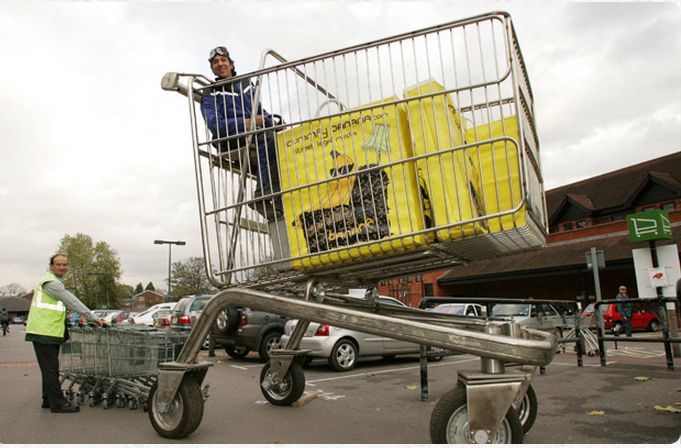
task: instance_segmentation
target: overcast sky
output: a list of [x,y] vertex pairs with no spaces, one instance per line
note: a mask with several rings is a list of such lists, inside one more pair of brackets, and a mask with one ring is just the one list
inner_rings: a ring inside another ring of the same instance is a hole
[[120,255],[124,284],[153,281],[158,288],[166,286],[168,247],[153,245],[155,239],[186,240],[187,246],[173,248],[173,261],[202,256],[187,105],[184,97],[160,90],[161,75],[169,71],[210,74],[206,53],[214,46],[227,44],[241,74],[256,69],[262,50],[272,47],[290,60],[500,9],[511,12],[533,87],[545,185],[548,189],[681,150],[681,9],[678,3],[444,2],[313,3],[280,1],[276,2],[192,3],[0,3],[0,274],[0,286],[15,282],[30,289],[46,269],[47,261],[65,234],[87,233],[96,241],[106,241]]

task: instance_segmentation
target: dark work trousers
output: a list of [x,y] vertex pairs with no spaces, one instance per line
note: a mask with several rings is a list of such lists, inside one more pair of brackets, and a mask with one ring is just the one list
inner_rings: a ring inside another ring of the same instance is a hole
[[61,389],[61,384],[59,378],[59,355],[60,345],[54,344],[47,344],[39,343],[34,341],[33,344],[39,366],[41,371],[42,379],[42,395],[43,399],[48,401],[50,408],[57,408],[67,404]]

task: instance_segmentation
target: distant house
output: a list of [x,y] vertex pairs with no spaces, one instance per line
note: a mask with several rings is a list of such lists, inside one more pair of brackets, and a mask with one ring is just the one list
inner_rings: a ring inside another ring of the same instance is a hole
[[163,303],[165,300],[165,296],[154,291],[147,290],[132,297],[129,302],[129,306],[132,311],[142,311],[156,304]]
[[0,297],[0,309],[5,308],[8,312],[11,318],[18,316],[25,317],[27,316],[30,306],[31,302],[31,298],[29,295],[28,301],[25,297],[9,296]]

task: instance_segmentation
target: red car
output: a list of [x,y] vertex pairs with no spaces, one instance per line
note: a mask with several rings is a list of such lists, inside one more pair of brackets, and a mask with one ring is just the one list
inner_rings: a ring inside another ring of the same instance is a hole
[[[659,317],[655,313],[638,308],[634,305],[632,319],[632,330],[639,330],[658,331],[660,327]],[[621,316],[617,310],[617,304],[609,304],[611,305],[601,306],[605,330],[611,329],[618,334],[624,332],[624,325]],[[584,317],[592,316],[591,327],[596,327],[596,318],[594,314],[594,303],[589,303],[582,313]]]

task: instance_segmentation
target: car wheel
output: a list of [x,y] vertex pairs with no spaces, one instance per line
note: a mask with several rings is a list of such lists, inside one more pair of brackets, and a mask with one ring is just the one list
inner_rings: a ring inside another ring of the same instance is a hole
[[239,318],[239,313],[236,308],[232,307],[226,307],[218,313],[215,323],[213,327],[213,331],[218,334],[225,335],[231,334],[235,331],[238,326]]
[[652,320],[649,324],[648,328],[649,330],[650,331],[655,332],[659,330],[660,326],[659,327],[659,322],[655,320]]
[[246,357],[250,352],[250,350],[249,350],[244,347],[239,347],[229,346],[225,348],[226,353],[232,358],[235,359],[242,359]]
[[263,362],[267,362],[270,358],[270,354],[271,350],[281,347],[281,333],[277,332],[269,332],[262,337],[259,348],[259,354],[260,358]]
[[358,352],[356,344],[352,341],[348,339],[342,339],[335,344],[332,350],[331,355],[329,358],[329,362],[332,368],[336,371],[348,371],[353,369],[356,364],[358,356]]

